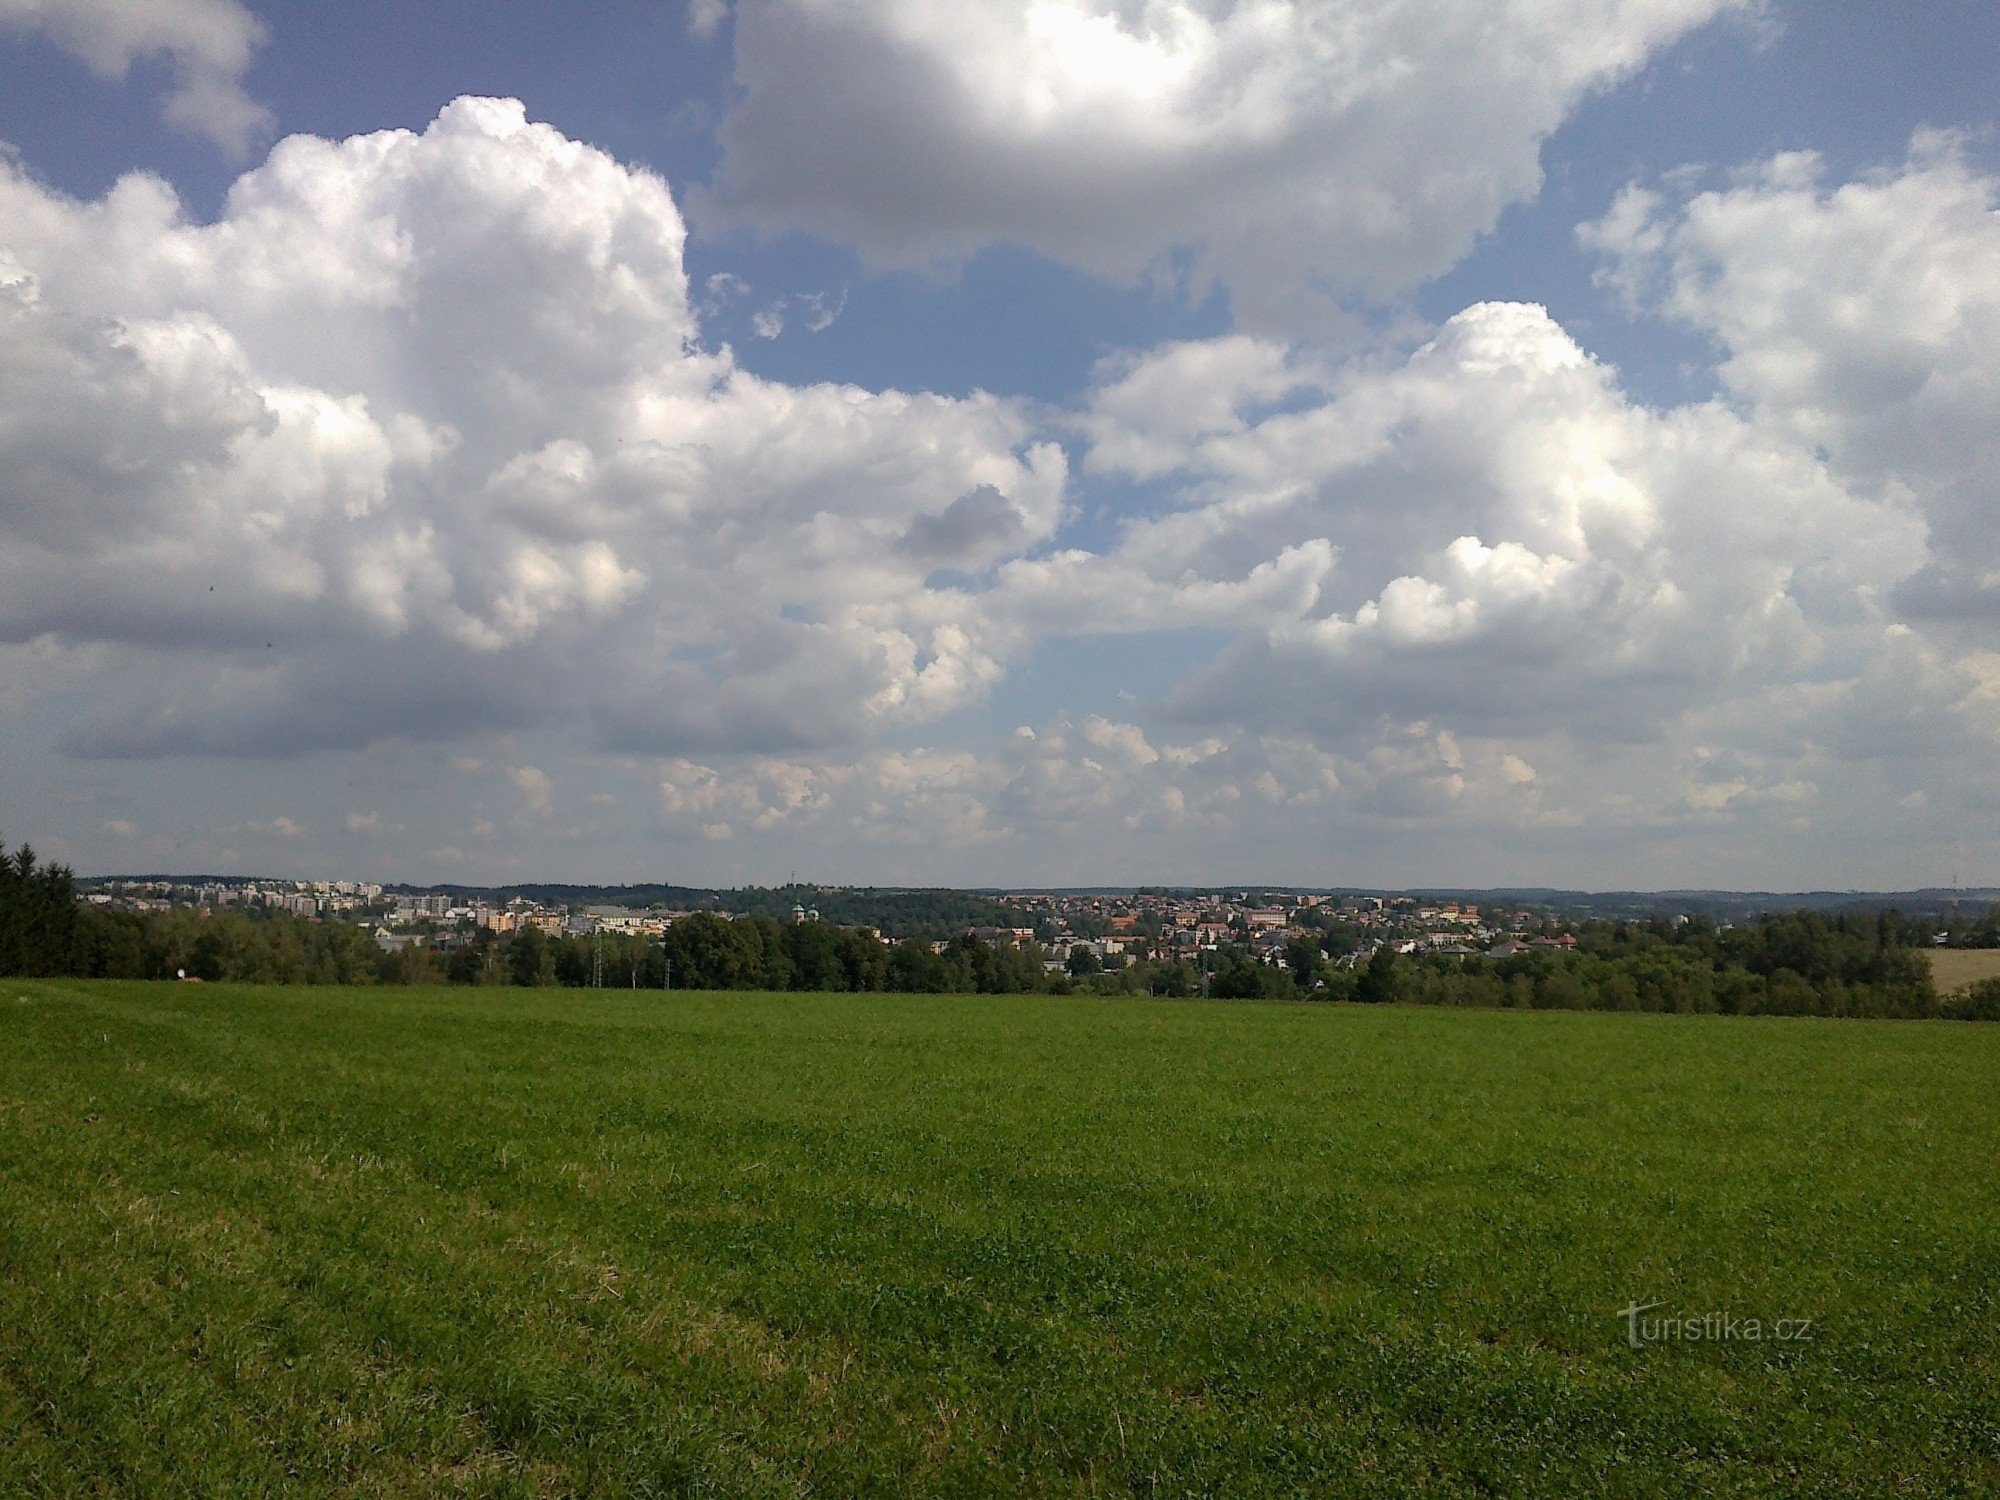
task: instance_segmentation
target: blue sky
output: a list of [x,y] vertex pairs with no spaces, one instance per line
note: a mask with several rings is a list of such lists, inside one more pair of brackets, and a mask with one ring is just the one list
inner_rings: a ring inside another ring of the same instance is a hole
[[1987,4],[1887,9],[1691,0],[1524,0],[1464,10],[1266,0],[1098,0],[256,6],[229,0],[0,0],[0,135],[14,153],[0,207],[0,576],[0,827],[92,872],[207,869],[398,878],[1015,883],[1267,880],[1317,884],[1888,886],[2000,878],[1986,840],[2000,697],[1991,465],[2000,409],[1998,27]]

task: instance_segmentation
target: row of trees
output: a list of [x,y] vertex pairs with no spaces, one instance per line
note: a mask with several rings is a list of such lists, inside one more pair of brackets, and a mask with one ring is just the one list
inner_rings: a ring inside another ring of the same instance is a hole
[[697,912],[673,924],[664,941],[625,935],[550,938],[531,928],[500,939],[483,934],[450,949],[410,945],[385,954],[364,927],[269,912],[175,910],[156,914],[79,908],[66,870],[35,870],[32,882],[18,878],[22,866],[8,857],[0,884],[0,973],[126,979],[190,978],[276,984],[348,984],[589,985],[600,971],[606,986],[643,988],[960,993],[1022,993],[1050,987],[1041,950],[991,946],[969,935],[953,939],[938,953],[928,941],[885,942],[868,929]]
[[617,935],[551,938],[529,928],[507,938],[434,955],[410,949],[395,957],[395,978],[414,982],[427,964],[430,977],[448,982],[583,986],[596,978],[601,950],[603,984],[617,988],[790,991],[1024,993],[1047,987],[1041,950],[991,946],[969,935],[951,939],[940,953],[921,938],[887,943],[869,929],[818,922],[791,923],[760,916],[729,918],[698,911],[672,924],[663,940]]
[[1890,909],[1877,913],[1826,914],[1808,911],[1768,915],[1757,921],[1723,929],[1701,916],[1681,922],[1597,923],[1578,929],[1579,951],[1611,959],[1669,950],[1698,957],[1722,968],[1741,968],[1766,977],[1787,969],[1813,983],[1913,986],[1929,982],[1927,951],[1936,928],[1928,919],[1909,919]]
[[1525,952],[1506,959],[1397,958],[1383,948],[1350,980],[1335,978],[1330,990],[1352,983],[1352,998],[1448,1005],[1697,1013],[2000,1020],[2000,981],[1988,981],[1962,994],[1940,996],[1934,985],[1926,949],[1910,945],[1933,928],[1906,921],[1896,913],[1831,915],[1803,911],[1769,916],[1723,930],[1706,920],[1586,924],[1573,952]]
[[1987,981],[1965,994],[1939,996],[1926,972],[1906,982],[1873,983],[1809,977],[1786,966],[1765,974],[1737,964],[1715,962],[1681,950],[1667,949],[1613,960],[1589,953],[1524,955],[1496,962],[1401,959],[1379,955],[1360,971],[1352,997],[1440,1005],[1724,1014],[2000,1020],[2000,981]]

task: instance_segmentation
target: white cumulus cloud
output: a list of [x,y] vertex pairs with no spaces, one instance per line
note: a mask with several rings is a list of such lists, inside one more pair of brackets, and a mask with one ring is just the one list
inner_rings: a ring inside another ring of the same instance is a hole
[[1755,165],[1722,186],[1676,196],[1635,184],[1584,238],[1609,257],[1609,276],[1642,308],[1656,308],[1711,335],[1724,352],[1719,374],[1729,394],[1760,419],[1821,451],[1850,483],[1874,494],[1903,496],[1920,509],[1933,534],[1933,563],[1904,590],[1904,603],[1924,615],[2000,620],[2000,545],[1991,522],[2000,506],[2000,182],[1971,168],[1954,137],[1926,132],[1898,167],[1835,184],[1812,153],[1789,153]]
[[[1793,436],[1715,404],[1657,413],[1640,406],[1538,306],[1490,303],[1466,309],[1399,367],[1369,363],[1307,380],[1280,351],[1232,337],[1119,363],[1085,418],[1093,470],[1173,477],[1183,502],[1162,516],[1130,522],[1104,558],[1086,563],[1058,554],[1008,564],[1003,596],[1040,615],[1064,599],[1078,630],[1154,628],[1167,622],[1227,624],[1238,639],[1215,669],[1182,689],[1182,713],[1338,736],[1370,733],[1381,718],[1534,734],[1551,723],[1602,736],[1656,735],[1692,705],[1805,675],[1857,670],[1889,628],[1888,594],[1926,560],[1922,517],[1898,497],[1854,493]],[[1200,402],[1173,399],[1188,370],[1220,370]],[[1117,578],[1121,586],[1093,593],[1068,575]],[[1300,389],[1310,394],[1259,416],[1256,404]]]
[[165,105],[171,123],[206,135],[230,152],[241,154],[269,127],[270,114],[243,90],[243,77],[266,33],[262,22],[238,0],[0,0],[0,28],[37,32],[82,59],[97,75],[113,79],[124,77],[138,61],[165,56],[175,77]]
[[930,585],[938,567],[972,578],[1052,533],[1062,512],[1066,460],[1011,402],[771,383],[702,348],[682,259],[683,224],[665,183],[528,119],[515,101],[461,99],[428,128],[329,141],[295,136],[235,184],[216,223],[192,223],[159,180],[128,176],[98,202],[73,202],[0,165],[0,638],[99,645],[97,704],[70,741],[86,754],[285,753],[581,717],[622,747],[769,747],[839,741],[962,705],[996,679],[1004,639],[983,626],[975,589]]
[[1670,41],[1730,8],[1735,0],[1496,0],[1480,5],[1409,5],[1397,0],[982,0],[745,0],[734,23],[740,98],[723,123],[717,210],[775,230],[803,228],[853,244],[879,264],[949,261],[992,242],[1014,242],[1113,278],[1154,274],[1227,287],[1240,321],[1291,329],[1315,299],[1391,296],[1454,264],[1507,207],[1539,191],[1539,146],[1582,98],[1629,75]]

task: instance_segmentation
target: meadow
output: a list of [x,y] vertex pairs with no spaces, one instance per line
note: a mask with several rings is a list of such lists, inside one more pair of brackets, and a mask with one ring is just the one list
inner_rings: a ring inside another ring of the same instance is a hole
[[1991,1494],[1999,1485],[2000,1027],[1928,1023],[1079,999],[264,987],[0,981],[0,1493],[493,1494]]
[[1962,993],[1974,984],[2000,977],[2000,949],[1968,949],[1943,948],[1931,950],[1928,955],[1934,983],[1940,994]]

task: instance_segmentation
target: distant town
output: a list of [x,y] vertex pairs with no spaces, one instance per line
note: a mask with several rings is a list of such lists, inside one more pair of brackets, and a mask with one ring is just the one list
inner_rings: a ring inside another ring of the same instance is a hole
[[916,993],[1057,994],[1760,1014],[2000,1020],[2000,912],[1989,892],[1905,893],[1902,899],[1832,892],[1769,898],[1741,893],[1363,892],[1260,887],[989,890],[803,885],[722,890],[666,885],[473,888],[211,876],[77,877],[64,866],[42,866],[26,844],[0,861],[0,974],[218,982]]
[[[798,885],[729,891],[671,887],[562,888],[568,900],[541,894],[396,887],[350,881],[164,878],[80,880],[80,895],[93,908],[142,912],[258,910],[363,927],[387,954],[418,946],[444,955],[530,929],[550,938],[605,935],[661,939],[673,923],[700,911],[727,918],[757,915],[795,923],[834,921],[894,940],[925,938],[941,953],[955,937],[968,936],[993,947],[1038,948],[1048,970],[1115,971],[1140,962],[1196,961],[1225,950],[1283,969],[1300,940],[1318,943],[1337,930],[1347,941],[1327,946],[1342,967],[1365,963],[1381,946],[1405,956],[1508,958],[1525,952],[1574,950],[1576,925],[1597,916],[1633,917],[1641,904],[1679,924],[1691,910],[1709,912],[1726,929],[1731,915],[1754,915],[1760,898],[1730,893],[1688,893],[1683,899],[1594,897],[1554,892],[1471,901],[1389,893],[1375,894],[1266,889],[959,892]],[[1897,906],[1906,911],[1948,911],[1960,902],[1984,909],[1993,895],[1936,890],[1867,897],[1845,892],[1786,898],[1772,906]],[[671,892],[677,901],[638,899],[649,889]],[[952,908],[971,913],[954,922]]]
[[[1231,948],[1283,969],[1291,945],[1340,925],[1360,939],[1342,958],[1349,964],[1367,959],[1381,945],[1405,955],[1506,957],[1525,950],[1574,948],[1576,939],[1543,911],[1418,897],[1238,889],[1207,892],[1053,893],[981,893],[978,899],[994,907],[993,921],[963,923],[955,933],[931,935],[933,950],[943,952],[953,936],[970,936],[994,947],[1040,948],[1051,971],[1089,959],[1093,969],[1116,970],[1138,961],[1186,959]],[[84,902],[102,909],[140,911],[258,909],[367,927],[385,953],[420,945],[443,953],[531,928],[550,938],[609,934],[661,939],[675,922],[702,910],[726,917],[769,914],[771,892],[758,892],[763,910],[731,910],[725,891],[697,904],[632,906],[605,902],[539,900],[525,895],[483,898],[448,890],[401,890],[367,882],[266,880],[191,882],[111,879],[81,882]],[[938,925],[889,915],[859,925],[892,939],[923,935],[911,929]],[[793,923],[820,922],[819,888],[787,888],[799,893],[788,915]],[[826,889],[852,895],[849,886]]]

